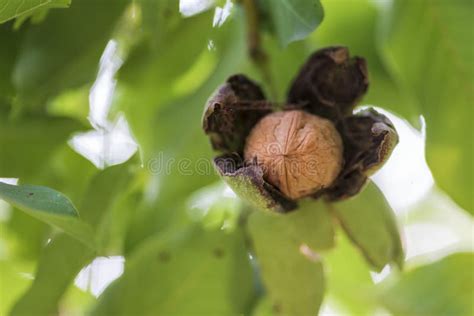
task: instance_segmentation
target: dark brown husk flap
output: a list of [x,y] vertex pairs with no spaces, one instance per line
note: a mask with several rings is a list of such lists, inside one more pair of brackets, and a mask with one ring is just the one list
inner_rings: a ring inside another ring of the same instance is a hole
[[253,126],[264,116],[274,110],[272,104],[266,101],[262,90],[258,85],[243,75],[235,75],[227,79],[226,83],[219,87],[207,103],[203,119],[203,129],[209,136],[214,149],[225,153],[236,152],[242,154],[245,144],[245,140]]
[[344,154],[345,164],[344,168],[332,187],[327,190],[326,193],[330,200],[337,200],[349,197],[358,193],[366,182],[368,176],[369,176],[384,164],[389,157],[393,149],[398,142],[398,136],[392,123],[387,117],[370,108],[359,112],[351,116],[346,117],[339,127],[344,143]]
[[215,158],[214,163],[217,170],[231,188],[240,196],[248,200],[258,207],[265,209],[283,213],[288,212],[297,208],[296,202],[288,199],[283,196],[280,191],[264,180],[262,168],[256,164],[244,165],[241,157],[237,154],[227,154]]
[[330,47],[318,51],[309,57],[307,61],[303,66],[292,84],[288,94],[288,103],[299,105],[309,112],[333,120],[331,121],[337,122],[346,116],[351,114],[354,107],[368,89],[368,82],[367,67],[364,59],[357,57],[350,58],[348,49],[345,47]]

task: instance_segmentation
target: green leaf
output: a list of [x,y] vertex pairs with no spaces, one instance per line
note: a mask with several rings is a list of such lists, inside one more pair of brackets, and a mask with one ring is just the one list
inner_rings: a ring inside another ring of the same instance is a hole
[[87,126],[90,124],[88,120],[89,108],[87,105],[89,104],[89,92],[90,88],[87,84],[84,86],[79,88],[66,90],[63,91],[55,97],[48,101],[47,106],[47,113],[52,116],[65,117],[75,119],[80,122]]
[[193,193],[189,198],[187,205],[189,218],[194,221],[199,222],[206,228],[211,229],[221,229],[232,230],[236,228],[239,224],[242,205],[242,201],[234,195],[229,194],[227,186],[221,181],[205,187]]
[[[21,211],[14,208],[7,207],[11,213],[11,217],[0,226],[2,241],[3,246],[9,250],[9,258],[14,258],[17,260],[24,260],[33,261],[38,259],[50,232],[51,228],[48,224],[40,221]],[[6,204],[2,199],[1,204]]]
[[[41,171],[29,182],[37,182],[41,181],[45,186],[53,187],[60,191],[71,199],[78,208],[82,218],[85,214],[86,210],[82,208],[81,202],[85,192],[93,176],[100,172],[97,168],[86,159],[74,151],[67,143],[63,143],[54,153],[46,166],[40,167]],[[20,177],[22,181],[25,179]]]
[[[37,176],[46,169],[47,164],[49,160],[60,146],[65,144],[71,133],[83,127],[77,121],[63,118],[56,118],[43,116],[27,117],[15,120],[10,120],[6,118],[7,114],[0,113],[0,146],[3,150],[0,156],[0,177],[6,177],[19,178],[26,182],[38,181]],[[35,153],[35,159],[31,159],[31,153]]]
[[[44,108],[46,99],[56,95],[64,89],[75,88],[90,82],[94,79],[97,72],[100,57],[112,35],[116,23],[121,16],[127,0],[109,1],[99,1],[83,0],[75,2],[69,10],[57,10],[50,12],[47,19],[42,23],[29,28],[26,32],[15,65],[13,76],[13,82],[19,97],[17,105],[32,108]],[[88,22],[84,23],[84,17],[87,17]]]
[[329,298],[337,302],[337,306],[343,308],[348,314],[360,316],[365,315],[374,315],[375,306],[373,298],[374,284],[371,277],[369,267],[360,253],[355,249],[346,236],[340,232],[337,236],[337,245],[323,257],[327,273],[328,294]]
[[3,23],[11,19],[22,17],[22,15],[31,15],[39,11],[51,8],[68,8],[72,0],[9,0],[0,0],[0,23]]
[[127,188],[132,178],[129,164],[125,163],[117,166],[110,167],[98,173],[92,178],[80,204],[81,214],[85,221],[95,226],[99,224],[102,217],[106,214],[108,210]]
[[473,269],[474,263],[474,253],[457,253],[444,258],[434,263],[416,268],[402,275],[399,280],[388,280],[380,285],[380,302],[391,312],[395,315],[472,315],[474,296],[474,285],[473,281],[474,275]]
[[348,236],[359,249],[365,257],[369,264],[377,271],[381,271],[386,264],[395,263],[402,268],[404,256],[397,224],[392,210],[385,199],[382,193],[372,182],[367,187],[355,197],[341,202],[337,202],[330,205],[331,210],[339,221]]
[[15,60],[21,41],[24,31],[20,30],[14,31],[13,28],[12,23],[8,23],[6,24],[0,25],[0,37],[2,44],[2,48],[0,51],[0,60],[3,60],[0,64],[0,108],[3,100],[7,105],[14,94],[14,89],[11,77]]
[[69,285],[83,266],[93,257],[93,251],[85,246],[81,243],[62,234],[53,239],[46,247],[42,254],[33,284],[15,305],[11,312],[11,316],[29,315],[33,312],[39,316],[56,314],[58,302],[64,294]]
[[32,281],[24,275],[31,271],[33,265],[17,260],[1,260],[0,263],[0,315],[6,315],[11,308],[13,303],[19,298],[28,287]]
[[121,188],[121,190],[117,190],[114,196],[109,203],[105,213],[102,217],[97,232],[97,239],[100,246],[100,253],[106,255],[124,254],[124,244],[130,224],[131,225],[134,216],[139,208],[143,192],[130,189]]
[[[37,280],[23,297],[16,308],[19,315],[30,309],[49,316],[57,307],[63,294],[79,271],[96,252],[89,248],[65,236],[61,236],[51,242],[45,252],[40,261],[40,267],[36,275]],[[83,195],[80,205],[82,219],[90,230],[90,237],[99,240],[94,245],[102,252],[107,239],[95,238],[90,227],[99,228],[100,231],[108,228],[110,224],[110,212],[114,209],[115,203],[120,201],[121,195],[130,180],[129,166],[126,164],[111,167],[95,175],[90,182],[87,190]],[[55,259],[61,272],[51,277],[52,272],[45,267],[40,268],[44,265],[52,265]],[[45,286],[52,294],[45,295],[42,301],[41,290]],[[62,252],[66,258],[57,259]],[[74,264],[64,261],[66,260],[75,260]],[[48,281],[48,277],[51,278],[51,283],[43,284]],[[70,264],[69,268],[61,266]],[[133,208],[128,208],[129,213]]]
[[29,215],[60,229],[88,245],[93,246],[93,231],[89,225],[79,219],[79,215],[76,209],[70,200],[65,196],[59,192],[46,187],[30,185],[11,185],[0,182],[0,198],[25,212]]
[[0,197],[9,203],[30,213],[39,212],[43,212],[52,215],[78,217],[79,215],[76,209],[70,200],[65,196],[59,192],[46,187],[30,185],[12,185],[0,182]]
[[332,247],[334,242],[333,229],[331,219],[322,204],[312,202],[295,211],[284,215],[259,211],[252,213],[249,219],[248,228],[252,241],[262,280],[268,293],[273,309],[282,315],[315,315],[319,309],[323,298],[325,285],[322,265],[319,254],[314,251],[324,250]]
[[251,316],[273,316],[274,314],[270,299],[269,298],[265,296],[259,300],[252,312]]
[[[21,178],[22,182],[33,183],[40,183],[44,186],[52,187],[66,195],[78,208],[82,218],[85,214],[80,202],[93,174],[98,170],[88,161],[73,151],[65,142],[60,146],[49,145],[50,138],[55,136],[52,133],[56,128],[51,129],[51,133],[43,130],[38,132],[36,128],[29,130],[28,125],[18,124],[10,125],[20,125],[15,128],[16,133],[9,136],[17,136],[24,133],[19,139],[19,143],[15,143],[17,137],[7,138],[8,147],[15,150],[6,150],[5,157],[16,163],[5,163],[5,169],[0,170],[0,175],[7,175],[6,170],[12,176]],[[37,259],[47,239],[51,237],[51,227],[44,223],[19,210],[13,210],[11,218],[5,223],[7,231],[12,238],[7,248],[12,249],[12,255],[30,259]],[[41,153],[42,157],[35,156],[34,160],[30,158],[29,151],[34,149],[35,153]],[[44,127],[48,126],[47,119],[44,123]],[[0,159],[0,166],[3,161],[3,155]],[[56,149],[46,149],[51,146]],[[57,129],[59,134],[64,133]],[[42,143],[47,148],[42,148]],[[33,143],[36,139],[38,143]]]
[[472,139],[471,135],[474,98],[474,47],[471,42],[474,35],[472,24],[474,17],[471,0],[439,1],[430,1],[426,0],[412,1],[399,0],[395,2],[390,16],[384,19],[389,22],[386,33],[381,37],[386,60],[394,74],[402,85],[418,103],[421,111],[426,120],[426,150],[427,160],[438,185],[444,190],[463,208],[473,213],[473,160]]
[[301,244],[305,244],[314,250],[318,251],[331,249],[335,245],[334,236],[334,229],[331,217],[325,208],[323,202],[311,200],[303,200],[300,204],[298,209],[289,213],[283,215],[266,212],[259,210],[252,214],[250,222],[252,226],[262,226],[260,230],[267,230],[283,235],[298,248]]
[[242,231],[238,230],[230,234],[221,231],[207,232],[197,228],[183,230],[174,230],[166,236],[160,235],[147,241],[133,254],[127,260],[124,274],[104,292],[92,314],[97,315],[213,315],[219,316],[247,314],[254,294],[252,271],[245,246]]
[[[59,302],[58,307],[59,310],[66,315],[87,315],[90,308],[97,300],[92,291],[85,290],[81,289],[77,286],[75,284],[71,284]],[[94,269],[92,264],[91,269]]]
[[272,30],[276,35],[279,40],[281,45],[285,46],[292,42],[306,38],[309,34],[313,32],[322,21],[324,15],[323,8],[319,0],[262,0],[261,3],[262,10],[268,14],[269,23]]
[[[104,233],[114,225],[125,225],[120,218],[116,213],[116,209],[122,207],[116,203],[124,200],[128,189],[131,185],[133,177],[129,163],[123,164],[107,168],[96,175],[91,180],[80,205],[81,217],[95,229],[97,236],[98,251],[102,255],[111,240]],[[132,205],[127,211],[131,216],[136,205]],[[126,220],[126,215],[122,215]]]

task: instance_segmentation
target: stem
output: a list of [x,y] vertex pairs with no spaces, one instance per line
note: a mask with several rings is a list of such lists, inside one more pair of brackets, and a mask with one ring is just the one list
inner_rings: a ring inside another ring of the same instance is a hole
[[261,74],[263,79],[267,85],[272,99],[276,99],[277,95],[276,88],[272,79],[271,71],[269,66],[268,57],[262,46],[261,40],[259,12],[255,0],[241,0],[246,15],[248,55]]

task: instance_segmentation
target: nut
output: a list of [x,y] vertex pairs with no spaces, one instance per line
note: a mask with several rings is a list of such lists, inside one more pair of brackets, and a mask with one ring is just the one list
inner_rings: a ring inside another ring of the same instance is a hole
[[258,122],[247,137],[244,153],[245,162],[249,164],[256,162],[263,170],[265,180],[279,189],[286,196],[292,200],[311,195],[318,191],[331,185],[341,171],[343,160],[343,147],[340,135],[331,121],[300,110],[277,112],[267,115]]
[[[299,198],[309,197],[315,199],[323,198],[331,202],[342,201],[358,194],[368,181],[368,177],[383,165],[398,142],[398,135],[393,125],[387,117],[370,108],[354,113],[354,108],[367,91],[369,84],[366,61],[359,57],[351,57],[347,48],[338,46],[324,48],[312,54],[305,63],[290,86],[286,102],[278,104],[266,98],[259,84],[241,74],[231,75],[207,101],[203,117],[203,130],[208,135],[214,149],[220,152],[220,156],[214,158],[214,165],[221,176],[238,195],[258,208],[285,213],[296,209]],[[284,112],[274,113],[276,108],[281,108]]]

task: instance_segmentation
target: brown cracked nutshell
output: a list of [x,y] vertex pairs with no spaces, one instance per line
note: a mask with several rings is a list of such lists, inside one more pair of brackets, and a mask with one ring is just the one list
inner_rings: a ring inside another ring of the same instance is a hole
[[244,160],[248,163],[254,162],[262,168],[265,179],[280,190],[285,196],[291,199],[296,199],[313,194],[331,185],[341,170],[343,161],[343,145],[339,133],[331,121],[300,110],[290,110],[292,111],[275,112],[264,117],[254,127],[247,138],[244,150]]
[[323,197],[330,201],[345,199],[358,193],[367,181],[368,176],[384,164],[398,141],[397,133],[388,118],[371,108],[353,114],[354,107],[368,89],[366,62],[360,57],[351,58],[346,47],[330,47],[314,52],[303,66],[290,87],[287,102],[281,111],[277,111],[273,103],[265,99],[262,89],[244,75],[232,75],[214,94],[208,101],[203,117],[203,129],[210,138],[212,146],[223,154],[213,160],[219,173],[238,195],[252,202],[259,207],[280,212],[286,212],[297,208],[297,200],[305,197],[318,198]]

